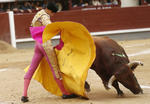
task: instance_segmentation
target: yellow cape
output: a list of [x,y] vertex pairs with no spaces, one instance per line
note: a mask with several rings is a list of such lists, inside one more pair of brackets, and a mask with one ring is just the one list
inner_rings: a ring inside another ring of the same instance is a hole
[[[82,25],[78,23],[67,21],[69,22],[55,22],[46,26],[46,27],[44,30],[42,40],[43,38],[43,42],[45,42],[53,37],[59,33],[61,34],[61,38],[64,43],[64,47],[60,50],[55,50],[57,55],[59,66],[62,73],[63,81],[63,83],[65,87],[70,93],[74,93],[78,95],[84,96],[86,97],[84,86],[88,71],[89,68],[92,64],[95,58],[95,45],[91,36],[86,28]],[[42,84],[44,88],[53,94],[60,96],[62,95],[62,93],[56,83],[53,77],[53,75],[49,66],[44,56],[34,74],[33,78],[38,81]],[[28,68],[25,69],[28,70]]]

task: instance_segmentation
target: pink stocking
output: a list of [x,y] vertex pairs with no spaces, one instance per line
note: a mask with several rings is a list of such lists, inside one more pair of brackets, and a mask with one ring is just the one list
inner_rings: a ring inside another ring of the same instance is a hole
[[27,73],[25,74],[24,79],[24,89],[23,96],[27,96],[27,93],[28,87],[30,83],[30,81],[34,73],[40,62],[44,55],[43,54],[40,50],[38,44],[36,43],[35,45],[34,56],[33,56],[31,64]]
[[55,78],[57,79],[55,79],[57,83],[63,94],[68,95],[70,95],[70,93],[66,91],[66,89],[64,87],[62,80]]
[[30,83],[30,80],[28,79],[24,79],[24,89],[23,96],[26,96],[27,98],[27,93],[28,87]]

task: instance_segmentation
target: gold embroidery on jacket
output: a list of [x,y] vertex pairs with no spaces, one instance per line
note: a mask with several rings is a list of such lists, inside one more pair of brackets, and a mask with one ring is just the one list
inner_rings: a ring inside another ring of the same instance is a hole
[[32,22],[31,26],[36,27],[41,26],[45,26],[51,23],[50,16],[44,11],[46,10],[42,10],[38,12],[34,17],[32,21]]
[[56,78],[62,79],[61,75],[59,74],[61,73],[60,70],[58,63],[57,57],[52,45],[50,40],[46,41],[48,42],[43,43],[43,47],[47,55],[51,65],[52,65],[52,66],[54,70],[54,72],[56,76]]

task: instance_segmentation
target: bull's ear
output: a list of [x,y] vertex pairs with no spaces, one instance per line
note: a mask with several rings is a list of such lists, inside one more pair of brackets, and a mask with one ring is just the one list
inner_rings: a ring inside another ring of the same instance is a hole
[[143,63],[139,61],[136,61],[128,63],[129,68],[134,71],[135,68],[139,65],[143,66]]
[[116,79],[115,75],[114,75],[109,79],[108,84],[108,88],[110,89],[112,85],[112,84]]

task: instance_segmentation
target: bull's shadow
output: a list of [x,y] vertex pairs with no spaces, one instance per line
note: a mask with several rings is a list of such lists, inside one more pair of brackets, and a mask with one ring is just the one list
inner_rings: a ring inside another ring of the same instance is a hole
[[107,91],[100,89],[101,90],[97,90],[95,91],[90,93],[89,96],[90,100],[92,101],[107,102],[112,101],[110,100],[115,101],[121,100],[119,101],[124,100],[133,100],[141,98],[140,97],[140,95],[134,95],[128,92],[126,92],[124,96],[119,96],[115,95],[115,92],[113,91]]

